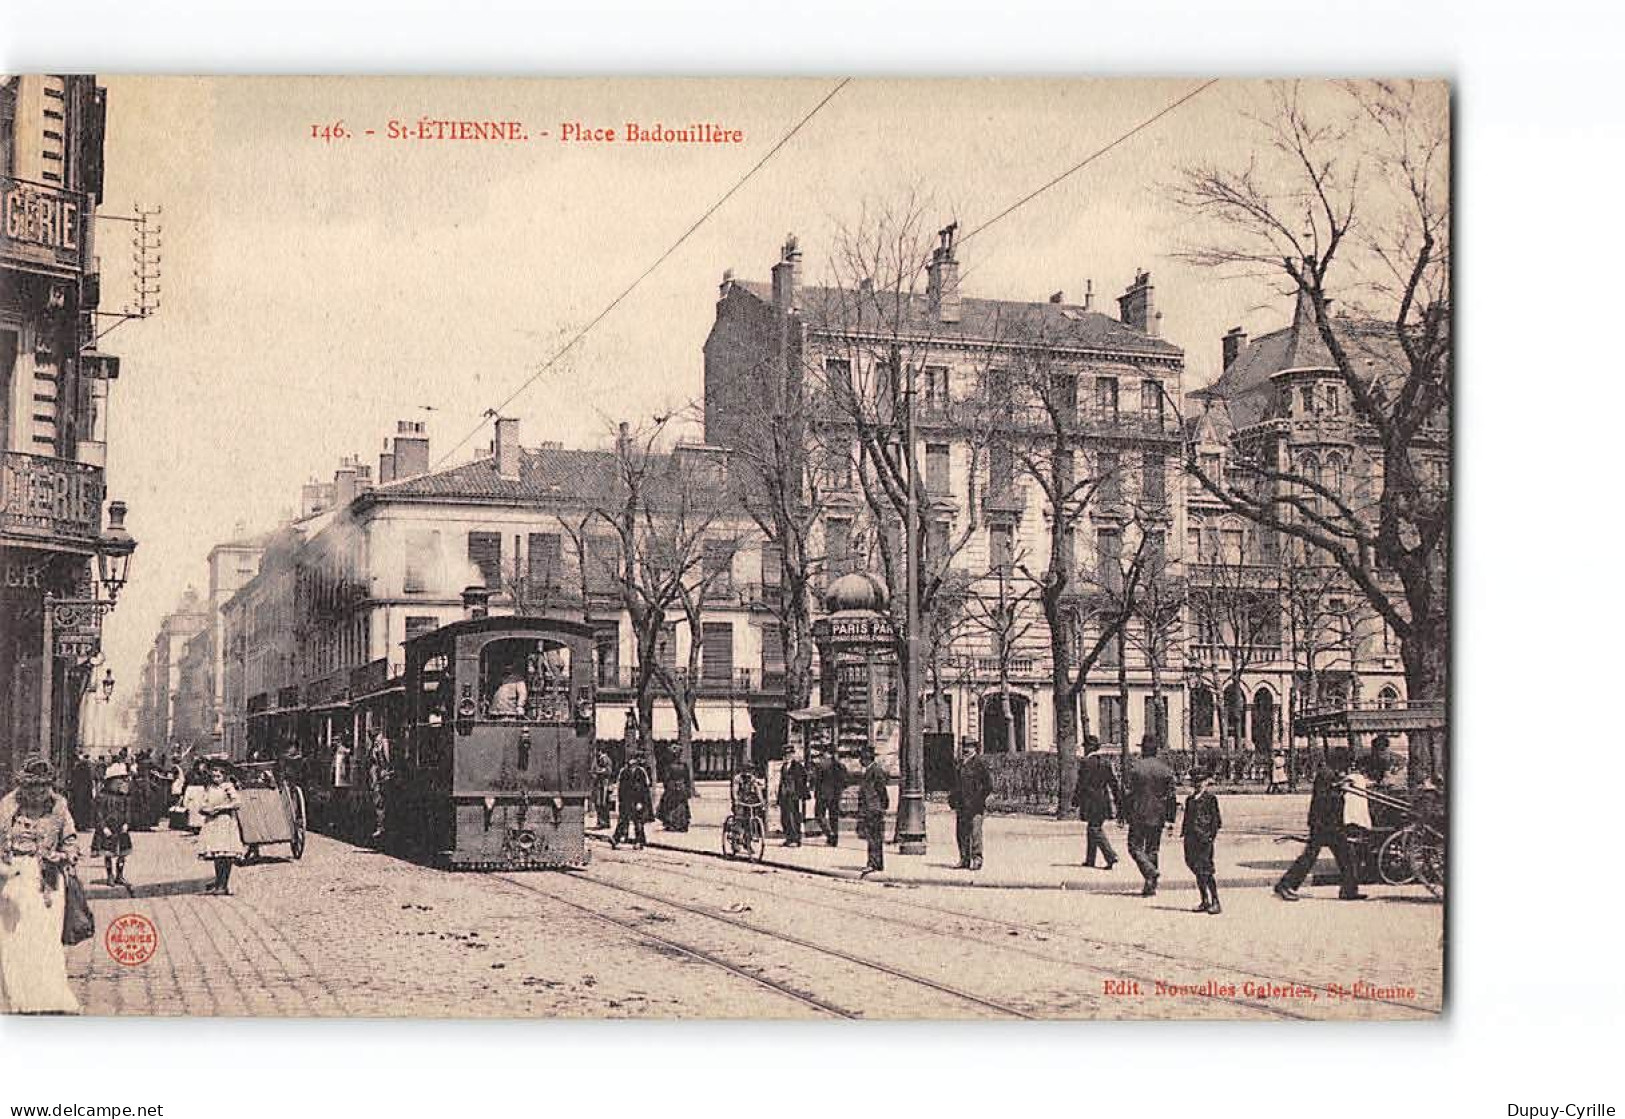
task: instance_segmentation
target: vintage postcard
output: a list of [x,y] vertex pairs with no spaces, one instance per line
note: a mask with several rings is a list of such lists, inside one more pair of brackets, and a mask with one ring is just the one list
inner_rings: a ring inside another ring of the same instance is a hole
[[21,74],[1,78],[0,555],[0,1008],[12,1014],[528,1018],[1429,1019],[1445,1008],[1453,337],[1450,88],[1440,81],[345,79]]

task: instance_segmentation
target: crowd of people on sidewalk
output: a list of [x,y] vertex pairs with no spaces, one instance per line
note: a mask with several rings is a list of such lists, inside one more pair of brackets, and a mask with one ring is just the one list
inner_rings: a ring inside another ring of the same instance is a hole
[[[1194,913],[1222,914],[1215,859],[1224,819],[1216,783],[1228,779],[1229,771],[1199,763],[1184,775],[1190,789],[1181,814],[1178,801],[1180,777],[1148,738],[1121,771],[1091,735],[1078,766],[1071,803],[1086,827],[1082,866],[1111,871],[1121,859],[1105,826],[1111,821],[1127,828],[1127,855],[1141,876],[1141,897],[1155,897],[1162,875],[1160,860],[1163,838],[1177,824],[1185,865],[1194,877],[1199,897]],[[792,755],[781,764],[773,797],[784,847],[801,847],[810,829],[832,847],[840,845],[843,795],[856,783],[856,832],[865,841],[867,858],[860,878],[884,870],[891,777],[869,749],[860,755],[861,768],[854,774],[832,750],[819,751],[806,762]],[[1385,779],[1389,762],[1380,743],[1357,765],[1350,749],[1330,750],[1319,761],[1314,775],[1305,848],[1274,887],[1281,899],[1294,901],[1322,850],[1330,850],[1340,870],[1340,899],[1359,900],[1360,852],[1373,832],[1367,790]],[[612,796],[620,811],[611,842],[646,844],[646,824],[657,819],[667,831],[684,832],[691,826],[690,799],[696,794],[691,767],[681,756],[668,760],[661,770],[662,788],[658,808],[653,805],[654,767],[636,753],[618,768],[603,750],[595,763],[593,800],[599,828],[609,828]],[[959,869],[975,872],[984,868],[984,822],[995,787],[987,762],[973,742],[965,744],[956,763],[948,803],[954,813]],[[739,782],[749,780],[752,810],[767,810],[766,780],[749,771],[734,778],[731,803],[740,804]]]
[[[95,923],[77,876],[81,826],[91,832],[90,854],[103,857],[105,885],[131,888],[125,873],[135,848],[133,832],[150,829],[168,815],[172,827],[197,835],[197,856],[214,864],[214,879],[202,890],[206,894],[228,895],[232,869],[246,852],[239,823],[240,801],[232,763],[222,755],[197,760],[187,777],[165,775],[162,795],[144,794],[138,780],[159,770],[123,749],[97,770],[81,752],[69,771],[65,794],[58,791],[56,767],[43,756],[28,760],[21,769],[16,787],[0,798],[0,1014],[77,1014],[79,1005],[67,981],[65,947],[90,937]],[[145,798],[158,800],[156,814]],[[93,775],[87,791],[83,778],[86,773]]]

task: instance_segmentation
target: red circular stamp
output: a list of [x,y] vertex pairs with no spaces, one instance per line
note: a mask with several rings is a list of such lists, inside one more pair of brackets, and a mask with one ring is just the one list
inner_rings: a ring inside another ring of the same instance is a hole
[[140,965],[150,960],[157,950],[159,939],[156,927],[148,917],[138,913],[128,913],[116,917],[109,925],[104,936],[104,944],[110,957],[121,965],[130,966]]

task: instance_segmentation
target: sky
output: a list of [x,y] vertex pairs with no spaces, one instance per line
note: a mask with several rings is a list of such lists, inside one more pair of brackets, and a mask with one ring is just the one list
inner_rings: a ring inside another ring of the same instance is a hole
[[[373,463],[398,418],[426,421],[437,461],[655,260],[832,89],[835,79],[756,81],[108,77],[105,216],[162,205],[162,294],[155,315],[114,328],[101,345],[123,359],[109,417],[109,497],[125,500],[140,549],[104,642],[115,677],[132,691],[157,625],[190,584],[206,591],[206,556],[212,544],[270,528],[297,506],[300,483],[330,477],[343,454]],[[835,229],[916,190],[964,230],[977,226],[1199,85],[1199,81],[858,80],[849,83],[598,326],[505,410],[520,419],[520,441],[599,445],[618,418],[635,421],[702,395],[702,348],[724,270],[765,281],[788,232],[799,238],[808,282],[821,279]],[[1079,302],[1088,281],[1105,311],[1141,268],[1151,270],[1164,336],[1187,351],[1187,389],[1217,376],[1221,335],[1238,324],[1254,335],[1283,325],[1291,310],[1259,281],[1217,278],[1176,258],[1197,233],[1167,195],[1181,168],[1197,161],[1244,162],[1257,138],[1244,117],[1268,97],[1258,82],[1222,81],[976,236],[958,252],[968,296]],[[563,143],[561,127],[704,122],[744,130],[741,145],[691,146]],[[514,144],[388,140],[389,121],[412,125],[422,118],[519,120],[529,139]],[[128,224],[106,220],[97,225],[106,310],[121,310],[130,289]],[[328,142],[312,131],[342,122],[352,139]],[[450,461],[465,460],[491,438],[487,427]]]

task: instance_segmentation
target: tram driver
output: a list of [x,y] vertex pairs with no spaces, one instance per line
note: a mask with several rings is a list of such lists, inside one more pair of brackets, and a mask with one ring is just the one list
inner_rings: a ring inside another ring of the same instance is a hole
[[510,665],[501,674],[500,680],[491,696],[488,708],[490,717],[516,719],[525,717],[528,698],[528,687],[524,675],[518,667]]

